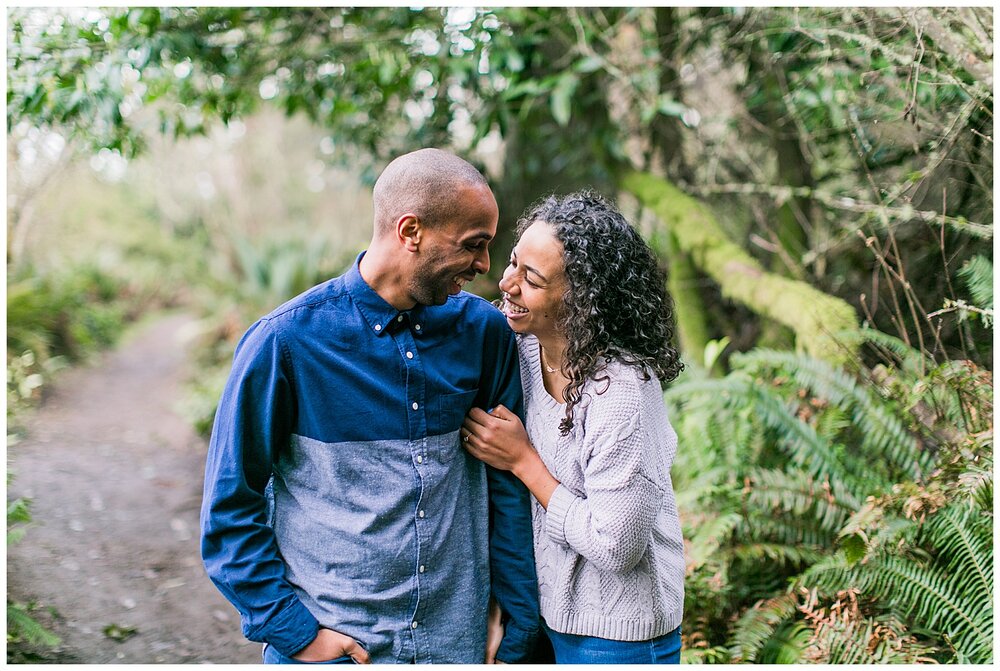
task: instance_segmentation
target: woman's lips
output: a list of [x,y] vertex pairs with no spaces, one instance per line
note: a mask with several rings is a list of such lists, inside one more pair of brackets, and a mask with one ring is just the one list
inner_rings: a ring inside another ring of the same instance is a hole
[[509,319],[519,319],[525,317],[529,312],[527,309],[512,302],[508,299],[505,299],[502,310]]

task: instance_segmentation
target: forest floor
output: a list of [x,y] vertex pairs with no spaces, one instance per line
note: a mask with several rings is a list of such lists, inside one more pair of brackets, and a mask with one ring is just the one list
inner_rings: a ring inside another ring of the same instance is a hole
[[261,647],[242,638],[238,614],[216,589],[204,572],[199,554],[199,517],[206,444],[175,410],[189,367],[184,339],[194,321],[188,314],[169,314],[133,327],[116,350],[100,355],[89,365],[62,372],[40,407],[23,419],[24,438],[8,449],[8,498],[30,497],[33,520],[23,539],[7,548],[8,599],[34,605],[33,616],[61,638],[61,644],[50,649],[8,643],[8,663],[259,663]]

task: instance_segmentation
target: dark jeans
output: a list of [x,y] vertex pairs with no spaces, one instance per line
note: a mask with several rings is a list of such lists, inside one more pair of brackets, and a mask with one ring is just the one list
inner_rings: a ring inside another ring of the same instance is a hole
[[354,664],[353,658],[347,656],[340,657],[332,660],[319,662],[303,662],[283,655],[270,645],[265,643],[262,654],[264,664]]
[[582,636],[557,632],[551,629],[543,622],[543,628],[552,646],[556,663],[561,664],[679,664],[681,646],[680,627],[665,635],[647,641],[619,641],[589,636]]

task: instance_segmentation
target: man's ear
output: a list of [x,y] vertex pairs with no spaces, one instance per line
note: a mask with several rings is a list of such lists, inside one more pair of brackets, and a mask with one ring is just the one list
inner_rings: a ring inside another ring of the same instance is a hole
[[398,218],[396,222],[396,232],[399,240],[408,251],[417,252],[422,238],[423,228],[417,216],[411,213],[407,213]]

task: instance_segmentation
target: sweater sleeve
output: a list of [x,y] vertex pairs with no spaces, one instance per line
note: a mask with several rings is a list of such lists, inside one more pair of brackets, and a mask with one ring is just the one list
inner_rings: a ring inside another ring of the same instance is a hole
[[643,430],[638,399],[631,403],[618,398],[612,415],[593,417],[593,425],[588,424],[585,440],[590,444],[583,449],[587,459],[584,469],[584,494],[580,497],[560,483],[550,498],[546,516],[546,532],[555,542],[568,547],[605,570],[618,573],[626,572],[634,568],[646,551],[654,522],[662,502],[663,489],[646,474],[657,471],[645,463],[650,446]]

